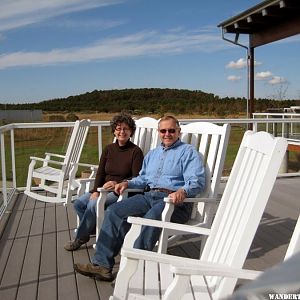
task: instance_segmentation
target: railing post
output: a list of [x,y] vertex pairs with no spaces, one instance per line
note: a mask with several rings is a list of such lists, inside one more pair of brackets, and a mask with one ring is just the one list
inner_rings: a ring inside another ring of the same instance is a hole
[[[293,136],[294,134],[294,125],[292,122],[288,124],[290,124],[289,132],[289,136]],[[289,115],[289,116],[291,120],[295,117],[293,115]]]
[[256,132],[258,131],[258,122],[253,122],[253,131]]
[[102,144],[103,146],[102,137],[102,125],[99,125],[98,128],[98,158],[100,162],[100,158],[102,153]]
[[5,142],[4,133],[1,133],[1,159],[2,177],[2,185],[3,203],[4,207],[6,207],[8,203],[7,198],[7,189],[6,185],[7,183],[6,174],[6,170],[5,153]]
[[[285,124],[286,123],[282,122],[282,137],[285,137]],[[282,116],[283,121],[285,118],[284,113]]]
[[11,149],[12,165],[12,174],[13,188],[15,188],[17,187],[16,180],[16,172],[15,155],[15,150],[14,133],[14,129],[11,129],[10,133],[11,139]]

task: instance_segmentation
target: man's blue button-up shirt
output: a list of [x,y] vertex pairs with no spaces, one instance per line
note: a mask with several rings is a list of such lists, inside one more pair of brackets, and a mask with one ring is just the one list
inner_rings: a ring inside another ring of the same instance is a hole
[[189,197],[194,197],[205,189],[205,172],[203,164],[199,154],[193,146],[177,140],[172,146],[166,148],[162,144],[155,149],[150,151],[145,157],[143,163],[142,168],[138,176],[128,181],[128,188],[145,188],[147,185],[151,188],[163,188],[175,191],[183,187]]

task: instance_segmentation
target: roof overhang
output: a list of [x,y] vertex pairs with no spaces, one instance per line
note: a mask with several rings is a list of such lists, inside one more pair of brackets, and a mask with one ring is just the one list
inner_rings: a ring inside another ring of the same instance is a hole
[[224,34],[229,33],[236,35],[235,40],[237,41],[240,34],[249,34],[249,47],[253,48],[292,36],[300,33],[300,0],[265,0],[259,4],[219,24],[218,27],[222,28]]

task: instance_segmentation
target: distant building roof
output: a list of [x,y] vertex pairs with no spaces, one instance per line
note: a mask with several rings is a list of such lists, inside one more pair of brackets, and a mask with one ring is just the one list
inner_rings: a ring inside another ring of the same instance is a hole
[[42,110],[0,110],[0,121],[11,122],[32,122],[41,121],[42,119]]

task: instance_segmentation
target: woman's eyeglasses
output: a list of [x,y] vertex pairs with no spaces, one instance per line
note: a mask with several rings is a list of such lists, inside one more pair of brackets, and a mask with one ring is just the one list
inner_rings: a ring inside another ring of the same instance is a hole
[[159,132],[163,134],[165,134],[167,132],[173,134],[176,132],[176,129],[171,129],[173,128],[169,129],[160,129]]
[[115,131],[120,132],[122,131],[127,132],[131,130],[130,128],[115,128]]

